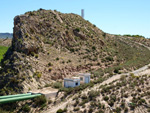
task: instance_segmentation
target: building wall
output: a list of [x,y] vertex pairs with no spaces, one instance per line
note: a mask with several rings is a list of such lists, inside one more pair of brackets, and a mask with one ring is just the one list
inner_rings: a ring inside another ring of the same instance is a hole
[[77,86],[75,81],[64,81],[64,87],[68,87],[66,88],[71,87],[75,87],[80,85],[80,81],[77,81]]
[[85,83],[89,83],[90,81],[90,76],[85,76],[84,81]]
[[75,83],[72,81],[64,81],[64,87],[75,87]]

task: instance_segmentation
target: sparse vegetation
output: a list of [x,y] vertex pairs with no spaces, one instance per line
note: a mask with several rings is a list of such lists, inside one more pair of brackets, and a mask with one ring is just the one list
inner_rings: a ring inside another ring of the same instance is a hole
[[[131,111],[140,109],[145,111],[149,111],[147,107],[143,107],[143,105],[148,105],[149,100],[150,100],[149,95],[150,94],[145,93],[144,94],[142,93],[146,91],[147,93],[148,84],[146,85],[145,83],[150,79],[148,75],[144,75],[139,77],[133,76],[126,76],[124,75],[118,80],[103,86],[100,86],[98,90],[98,88],[92,88],[92,90],[88,91],[86,95],[85,90],[84,93],[79,93],[79,95],[74,98],[74,104],[72,101],[72,106],[76,107],[74,109],[74,110],[78,110],[82,109],[83,110],[86,108],[88,108],[88,111],[97,112],[99,112],[98,111],[100,107],[102,111],[101,112],[108,110],[109,111],[110,109],[107,109],[108,105],[112,108],[113,108],[113,111],[119,113],[123,111],[127,112],[131,112]],[[135,87],[131,87],[127,84],[130,84],[130,81],[134,82],[137,81],[137,84],[135,84]],[[144,88],[139,90],[141,91],[138,94],[139,87],[138,89],[139,86],[142,87]],[[144,79],[145,80],[143,84],[140,81]],[[104,101],[108,104],[101,103],[99,102],[103,102]],[[87,107],[85,106],[89,104],[90,104],[90,107]],[[125,96],[127,95],[131,95],[131,97]],[[149,99],[148,100],[143,99],[145,98]],[[140,108],[142,105],[142,109]],[[137,77],[138,78],[138,82],[137,79]],[[85,107],[82,107],[83,106]],[[69,112],[69,109],[68,110]]]

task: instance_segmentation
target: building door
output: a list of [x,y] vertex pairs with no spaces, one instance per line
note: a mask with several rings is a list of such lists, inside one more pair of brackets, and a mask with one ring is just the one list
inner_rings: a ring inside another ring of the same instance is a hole
[[76,82],[76,86],[78,86],[78,82]]
[[89,83],[89,77],[85,77],[85,83]]

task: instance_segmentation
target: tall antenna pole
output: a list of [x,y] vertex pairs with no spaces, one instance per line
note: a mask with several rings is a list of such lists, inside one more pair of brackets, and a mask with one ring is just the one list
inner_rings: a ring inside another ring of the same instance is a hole
[[84,17],[84,9],[81,9],[81,15],[83,19]]

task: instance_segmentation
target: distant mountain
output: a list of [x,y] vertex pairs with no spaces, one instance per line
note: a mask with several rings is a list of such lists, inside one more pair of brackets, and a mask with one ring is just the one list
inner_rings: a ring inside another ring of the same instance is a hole
[[0,33],[0,38],[8,38],[6,37],[11,38],[13,37],[13,34],[11,33]]

